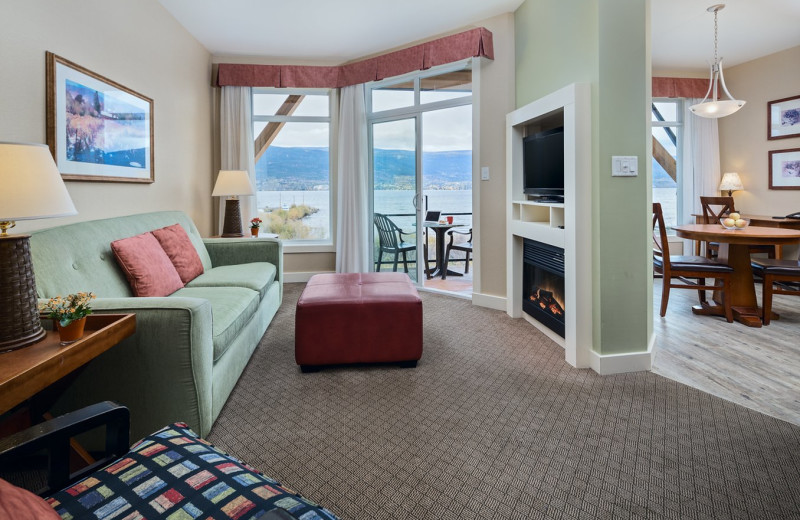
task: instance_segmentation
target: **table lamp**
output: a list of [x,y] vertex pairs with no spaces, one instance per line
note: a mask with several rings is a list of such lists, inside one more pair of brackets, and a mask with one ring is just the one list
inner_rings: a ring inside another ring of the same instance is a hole
[[731,172],[729,173],[724,173],[719,188],[720,191],[727,191],[729,197],[732,197],[732,191],[743,190],[743,185],[738,173]]
[[227,196],[226,202],[222,236],[225,237],[243,237],[242,224],[238,195],[253,195],[255,194],[247,172],[239,170],[221,170],[219,174],[211,196]]
[[46,333],[41,325],[37,303],[37,295],[30,253],[30,235],[10,235],[7,230],[15,226],[15,221],[66,216],[77,213],[47,145],[0,142],[0,234],[0,330],[0,352],[14,350],[31,345],[44,338]]

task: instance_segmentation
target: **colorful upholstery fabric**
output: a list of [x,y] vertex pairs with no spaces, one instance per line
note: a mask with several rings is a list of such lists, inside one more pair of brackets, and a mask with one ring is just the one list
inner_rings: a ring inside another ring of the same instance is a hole
[[177,423],[160,430],[137,443],[126,456],[84,480],[55,494],[47,500],[63,520],[79,519],[110,520],[151,520],[230,519],[253,520],[272,509],[281,507],[300,520],[335,520],[335,515],[218,449],[199,437],[183,423]]

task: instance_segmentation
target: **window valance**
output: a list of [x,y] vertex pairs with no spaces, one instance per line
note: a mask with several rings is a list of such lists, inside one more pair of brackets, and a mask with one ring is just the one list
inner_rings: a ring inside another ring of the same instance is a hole
[[652,97],[657,98],[703,98],[708,90],[709,82],[708,78],[688,78],[666,77],[652,77]]
[[469,58],[481,56],[494,59],[492,33],[484,27],[477,28],[378,56],[339,66],[262,65],[221,63],[218,67],[217,86],[279,87],[308,88],[338,88],[378,80]]

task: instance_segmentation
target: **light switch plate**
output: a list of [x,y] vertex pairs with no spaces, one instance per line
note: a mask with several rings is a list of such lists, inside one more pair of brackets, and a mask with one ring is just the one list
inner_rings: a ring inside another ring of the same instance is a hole
[[634,177],[638,175],[638,156],[612,156],[612,176]]
[[489,180],[489,167],[483,166],[485,167],[481,167],[481,180]]

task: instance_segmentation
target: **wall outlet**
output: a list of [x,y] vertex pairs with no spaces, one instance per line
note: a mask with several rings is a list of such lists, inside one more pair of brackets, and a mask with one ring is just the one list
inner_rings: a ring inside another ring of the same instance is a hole
[[638,156],[612,156],[612,176],[634,177],[638,175]]
[[489,167],[483,166],[485,167],[481,167],[481,180],[485,181],[490,179],[489,171]]

